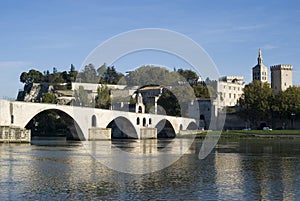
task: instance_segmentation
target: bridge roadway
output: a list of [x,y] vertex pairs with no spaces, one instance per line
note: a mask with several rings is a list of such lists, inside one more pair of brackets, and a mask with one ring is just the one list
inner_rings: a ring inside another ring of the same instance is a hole
[[111,110],[71,106],[40,103],[33,103],[14,101],[0,100],[0,126],[8,126],[26,128],[29,122],[39,114],[45,111],[53,111],[66,121],[71,132],[74,138],[77,138],[81,140],[89,140],[89,128],[112,128],[112,135],[114,135],[115,129],[117,126],[122,132],[131,137],[141,139],[141,130],[146,129],[156,128],[158,133],[164,131],[162,130],[168,131],[172,130],[175,135],[181,130],[185,130],[196,129],[197,125],[196,120],[191,118],[174,117],[174,116],[159,115],[144,113],[138,113],[122,111]]

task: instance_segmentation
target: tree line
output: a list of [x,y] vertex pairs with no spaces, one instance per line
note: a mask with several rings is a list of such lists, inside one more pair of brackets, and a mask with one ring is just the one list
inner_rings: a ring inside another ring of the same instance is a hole
[[37,70],[32,69],[27,72],[22,72],[20,76],[20,82],[25,84],[38,83],[49,83],[53,84],[62,83],[79,82],[90,83],[113,84],[117,84],[120,79],[124,76],[122,73],[116,71],[115,66],[108,66],[104,64],[97,69],[95,68],[93,64],[87,64],[79,73],[76,69],[72,63],[69,71],[57,72],[57,68],[53,68],[52,74],[49,70],[44,71],[43,73]]
[[265,83],[260,81],[254,81],[244,87],[244,93],[238,102],[239,109],[238,110],[238,115],[246,121],[250,123],[251,127],[258,128],[265,126],[271,126],[277,129],[285,129],[289,124],[292,128],[292,121],[300,117],[300,87],[294,86],[290,87],[284,91],[280,91],[278,94],[274,94],[273,90],[271,88],[269,83]]

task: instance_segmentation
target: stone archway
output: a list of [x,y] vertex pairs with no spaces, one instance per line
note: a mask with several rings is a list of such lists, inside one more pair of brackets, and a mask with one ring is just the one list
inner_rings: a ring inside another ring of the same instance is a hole
[[78,140],[82,141],[86,140],[82,131],[80,127],[73,117],[72,117],[64,111],[56,109],[47,109],[38,113],[30,119],[27,123],[25,127],[26,129],[30,129],[33,137],[36,136],[46,137],[47,136],[65,136],[67,140]]
[[187,130],[197,130],[198,128],[197,124],[194,122],[190,122],[187,128]]
[[134,126],[127,118],[121,116],[112,120],[107,126],[107,128],[111,128],[111,137],[112,139],[125,138],[129,138],[138,139],[138,135]]
[[169,120],[164,119],[160,121],[159,122],[155,127],[156,127],[158,132],[157,134],[157,138],[174,138],[176,137],[176,133],[172,125]]

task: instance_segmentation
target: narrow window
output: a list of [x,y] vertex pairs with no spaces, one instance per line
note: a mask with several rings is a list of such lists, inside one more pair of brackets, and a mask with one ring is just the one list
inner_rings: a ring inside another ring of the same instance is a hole
[[140,105],[138,108],[138,113],[142,113],[142,107]]
[[97,125],[96,116],[94,114],[92,117],[92,127],[96,127]]

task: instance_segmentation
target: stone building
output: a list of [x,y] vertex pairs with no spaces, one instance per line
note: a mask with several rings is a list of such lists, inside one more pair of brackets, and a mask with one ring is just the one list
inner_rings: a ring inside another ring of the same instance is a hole
[[261,48],[260,50],[259,48],[258,55],[257,61],[258,61],[257,65],[252,68],[253,81],[255,80],[259,80],[263,82],[268,82],[268,69],[263,63]]
[[276,94],[280,91],[284,91],[285,90],[289,87],[292,86],[292,65],[286,65],[281,64],[277,65],[274,65],[270,67],[271,71],[271,86],[275,94]]
[[238,99],[242,96],[243,92],[243,89],[245,85],[244,81],[243,76],[224,76],[219,79],[218,85],[218,92],[220,96],[220,102],[221,102],[223,106],[235,106],[237,103]]

